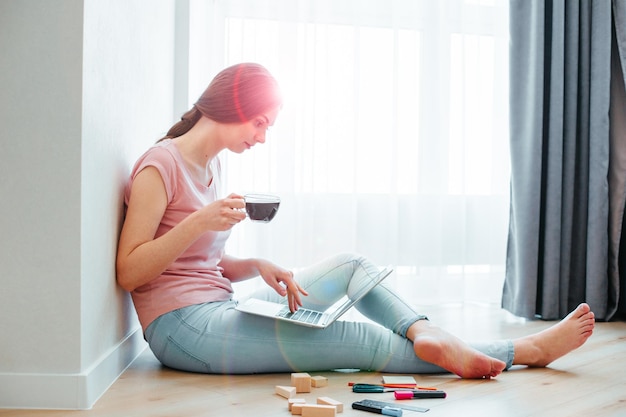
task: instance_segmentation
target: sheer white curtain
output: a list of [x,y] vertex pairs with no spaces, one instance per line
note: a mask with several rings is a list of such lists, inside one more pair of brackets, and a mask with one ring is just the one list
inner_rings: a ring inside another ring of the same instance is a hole
[[506,0],[214,0],[212,11],[214,55],[210,57],[216,68],[250,60],[263,64],[278,78],[287,101],[266,142],[241,155],[224,155],[229,190],[240,192],[263,192],[281,195],[282,203],[276,218],[270,225],[246,222],[236,228],[228,245],[231,254],[265,257],[290,268],[306,265],[330,254],[348,250],[362,253],[379,264],[393,264],[398,272],[393,279],[406,281],[407,292],[424,303],[474,301],[499,303],[504,268],[508,214],[508,9]]

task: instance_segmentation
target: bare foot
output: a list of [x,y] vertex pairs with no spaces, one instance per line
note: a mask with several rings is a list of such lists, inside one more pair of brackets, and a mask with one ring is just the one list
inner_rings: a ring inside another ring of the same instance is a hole
[[514,345],[515,355],[513,364],[526,365],[534,367],[544,367],[552,362],[584,344],[591,335],[593,331],[595,322],[594,315],[588,304],[582,303],[566,317],[561,321],[553,326],[536,334],[520,338],[513,341]]
[[492,378],[500,374],[507,367],[504,362],[488,356],[476,350],[458,338],[425,320],[421,320],[413,324],[407,333],[407,337],[413,341],[415,353],[419,358],[439,366],[463,378]]

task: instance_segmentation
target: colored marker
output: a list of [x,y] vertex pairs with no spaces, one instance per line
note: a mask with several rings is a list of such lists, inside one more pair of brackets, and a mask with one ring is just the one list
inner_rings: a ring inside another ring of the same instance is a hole
[[413,399],[436,398],[446,398],[446,392],[439,390],[398,390],[394,392],[394,397],[398,400]]
[[363,387],[367,386],[374,387],[381,387],[390,388],[405,389],[434,390],[438,389],[435,387],[422,387],[415,384],[378,384],[362,383],[348,382],[348,386],[353,386],[357,385]]
[[394,407],[386,406],[376,406],[365,403],[357,402],[352,404],[352,408],[359,410],[385,415],[396,417],[402,417],[402,409]]

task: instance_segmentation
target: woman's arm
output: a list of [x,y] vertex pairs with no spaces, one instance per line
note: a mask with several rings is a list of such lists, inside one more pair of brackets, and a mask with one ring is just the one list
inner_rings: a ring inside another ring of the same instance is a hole
[[223,275],[233,282],[239,282],[260,275],[268,285],[276,291],[279,295],[288,297],[289,305],[292,312],[296,311],[298,307],[303,305],[299,294],[309,295],[295,280],[292,272],[263,259],[257,259],[251,258],[245,259],[241,259],[227,255],[224,255],[219,265],[223,268]]
[[221,260],[219,266],[223,268],[223,276],[227,278],[232,282],[240,282],[260,275],[259,259],[250,258],[246,259],[237,258],[229,255],[224,255]]
[[244,218],[246,214],[234,209],[246,207],[243,200],[234,196],[214,202],[191,214],[165,234],[156,239],[154,237],[167,206],[167,197],[164,184],[158,170],[153,167],[147,167],[138,174],[133,182],[125,219],[119,241],[116,265],[118,282],[124,289],[131,291],[157,277],[187,249],[201,234],[209,230],[227,230]]

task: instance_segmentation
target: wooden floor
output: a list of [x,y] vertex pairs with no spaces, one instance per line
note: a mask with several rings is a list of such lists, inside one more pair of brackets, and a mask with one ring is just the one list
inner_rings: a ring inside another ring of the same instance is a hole
[[[404,411],[403,416],[552,416],[626,416],[626,322],[598,323],[594,334],[584,346],[555,362],[547,369],[514,369],[492,380],[463,380],[451,375],[414,375],[420,385],[435,386],[447,392],[448,398],[442,399],[403,401],[402,404],[430,408],[426,413]],[[89,411],[0,410],[0,416],[53,417],[57,416],[86,417],[125,416],[129,417],[184,416],[274,417],[291,415],[287,408],[286,400],[273,393],[276,385],[290,385],[290,374],[239,376],[200,375],[175,371],[162,367],[147,349]],[[493,306],[470,304],[424,307],[432,321],[467,339],[498,338],[512,338],[541,330],[552,323],[519,319]],[[381,374],[362,372],[325,372],[312,374],[327,376],[330,385],[299,396],[314,404],[317,397],[326,396],[342,402],[345,410],[339,416],[366,416],[371,414],[351,409],[352,401],[367,398],[391,402],[394,394],[353,394],[348,386],[349,381],[376,383],[380,382]]]

